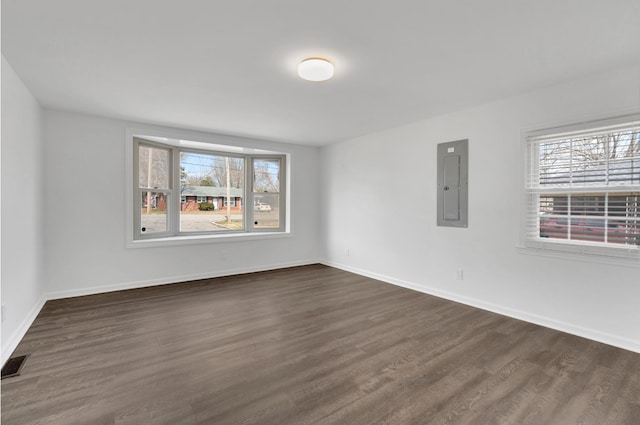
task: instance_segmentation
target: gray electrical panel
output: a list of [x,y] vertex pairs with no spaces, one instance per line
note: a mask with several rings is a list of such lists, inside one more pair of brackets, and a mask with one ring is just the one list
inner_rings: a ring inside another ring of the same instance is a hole
[[468,140],[453,141],[455,142],[442,143],[437,145],[437,171],[438,175],[437,182],[438,186],[437,197],[437,226],[463,227],[467,227],[468,223]]

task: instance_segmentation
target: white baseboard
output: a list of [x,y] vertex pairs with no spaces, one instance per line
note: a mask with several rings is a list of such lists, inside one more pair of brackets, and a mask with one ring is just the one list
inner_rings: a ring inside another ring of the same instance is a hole
[[[27,332],[41,310],[47,300],[44,295],[33,307],[24,319],[20,325],[7,340],[6,344],[3,344],[1,355],[0,364],[4,366],[5,362],[9,359],[11,355]],[[4,343],[4,336],[3,341]]]
[[81,296],[117,291],[162,285],[205,279],[229,276],[294,267],[321,263],[320,258],[300,261],[283,263],[252,267],[222,270],[218,271],[197,274],[179,275],[154,279],[130,282],[124,282],[115,284],[68,290],[51,292],[46,295],[46,299],[49,300]]
[[606,333],[550,318],[504,306],[494,304],[473,298],[464,296],[398,279],[388,276],[323,259],[322,264],[399,286],[445,299],[457,302],[484,310],[542,326],[610,345],[635,352],[640,353],[640,341],[630,339],[622,336]]

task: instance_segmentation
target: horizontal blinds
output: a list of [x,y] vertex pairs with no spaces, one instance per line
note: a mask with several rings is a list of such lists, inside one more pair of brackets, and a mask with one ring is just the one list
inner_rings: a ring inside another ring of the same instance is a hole
[[528,198],[526,228],[527,239],[555,243],[565,243],[581,245],[598,245],[636,249],[640,246],[640,120],[628,123],[618,123],[612,126],[531,136],[527,138],[528,159],[527,182]]
[[576,135],[569,137],[548,137],[543,140],[533,138],[528,140],[529,156],[529,169],[527,183],[529,189],[551,190],[558,189],[595,187],[604,190],[626,190],[633,188],[640,190],[640,125],[629,128],[586,136]]
[[527,237],[534,239],[542,239],[553,242],[590,243],[605,244],[637,249],[640,245],[640,192],[631,192],[626,194],[600,194],[596,196],[591,195],[587,196],[571,194],[561,195],[529,195],[527,226]]

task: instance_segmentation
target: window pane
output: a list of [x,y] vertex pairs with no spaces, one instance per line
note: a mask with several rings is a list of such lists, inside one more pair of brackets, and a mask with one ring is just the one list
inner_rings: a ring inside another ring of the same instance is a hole
[[541,143],[539,146],[539,156],[540,160],[539,167],[539,180],[541,186],[552,186],[565,185],[570,182],[571,146],[570,141],[560,141],[556,142]]
[[606,183],[607,177],[607,171],[606,162],[608,153],[608,149],[606,141],[606,135],[599,135],[601,136],[573,139],[572,142],[572,183],[580,185],[593,184],[601,184]]
[[613,243],[635,245],[640,245],[640,193],[633,192],[628,194],[618,194],[609,196],[609,202],[608,209],[609,219],[608,242]]
[[[539,202],[540,207],[539,214],[540,237],[618,244],[640,245],[640,212],[639,208],[640,194],[635,191],[628,194],[574,195],[570,197],[566,195],[541,196]],[[568,216],[569,204],[571,212]]]
[[603,216],[605,209],[605,195],[595,196],[574,196],[571,197],[571,216],[577,215],[581,216],[592,215]]
[[578,240],[594,242],[605,242],[605,232],[606,234],[604,215],[605,217],[605,195],[574,196],[571,197],[570,207],[571,209],[571,233],[570,238],[574,240]]
[[261,229],[280,228],[280,212],[279,208],[280,202],[280,175],[281,161],[278,159],[257,159],[253,161],[253,192],[254,228]]
[[262,193],[254,195],[254,228],[280,228],[279,213],[279,203],[280,195],[276,193]]
[[181,179],[180,194],[185,201],[181,203],[180,220],[180,232],[202,232],[240,230],[244,230],[244,162],[243,158],[221,156],[194,152],[180,152]]
[[167,212],[168,194],[161,192],[142,191],[141,196],[142,205],[141,212],[141,226],[140,230],[141,234],[150,234],[155,233],[164,232],[168,231]]
[[567,214],[568,210],[568,196],[563,195],[557,196],[540,197],[540,237],[567,239],[568,235],[569,226]]
[[605,220],[603,219],[591,217],[583,217],[579,219],[572,219],[571,235],[571,239],[594,242],[605,242]]
[[604,185],[617,186],[629,184],[636,184],[640,182],[640,130],[626,130],[602,134],[539,143],[539,181],[541,186],[575,186]]
[[626,131],[610,134],[608,138],[609,148],[609,179],[611,185],[640,184],[640,131]]
[[169,173],[170,156],[168,150],[141,145],[139,145],[139,163],[138,167],[139,183],[139,188],[168,189],[170,180]]
[[257,193],[262,193],[266,192],[273,193],[280,193],[280,160],[276,159],[263,159],[253,161],[254,180],[253,185],[253,191]]

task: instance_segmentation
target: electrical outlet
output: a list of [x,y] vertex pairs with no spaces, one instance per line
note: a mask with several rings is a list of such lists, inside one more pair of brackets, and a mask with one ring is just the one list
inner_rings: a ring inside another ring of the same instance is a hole
[[6,317],[6,310],[5,305],[1,305],[1,311],[0,315],[1,317],[1,321],[4,322]]
[[351,256],[350,255],[350,250],[351,249],[347,248],[346,253],[347,257]]
[[458,268],[456,271],[456,280],[463,280],[463,270],[462,268]]

